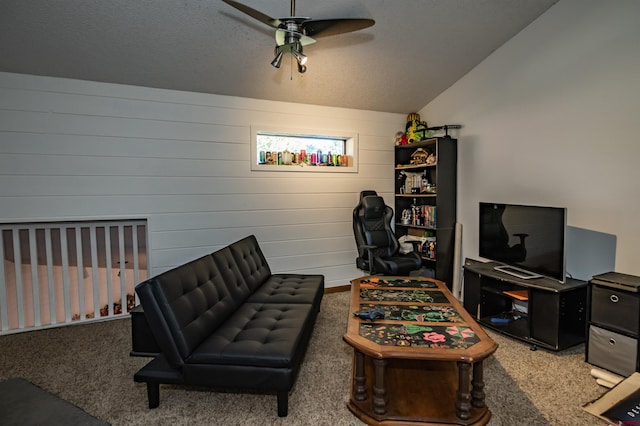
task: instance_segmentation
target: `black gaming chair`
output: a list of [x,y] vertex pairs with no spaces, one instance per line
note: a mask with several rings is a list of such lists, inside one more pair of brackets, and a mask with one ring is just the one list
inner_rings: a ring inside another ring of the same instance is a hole
[[353,227],[358,253],[356,260],[357,267],[372,274],[407,276],[412,271],[420,269],[422,263],[419,255],[414,252],[403,254],[399,253],[400,245],[391,227],[391,221],[393,217],[393,209],[385,204],[383,198],[377,195],[375,191],[362,191],[359,204],[353,209]]

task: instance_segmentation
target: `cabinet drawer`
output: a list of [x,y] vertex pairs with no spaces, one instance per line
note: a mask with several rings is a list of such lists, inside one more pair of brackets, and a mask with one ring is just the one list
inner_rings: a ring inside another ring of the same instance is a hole
[[636,367],[637,351],[637,340],[608,330],[591,325],[589,329],[588,354],[587,362],[624,376],[628,376],[634,372]]
[[618,330],[630,333],[637,336],[638,332],[640,309],[639,297],[637,293],[630,293],[611,288],[593,285],[591,297],[591,321],[605,326],[614,328]]

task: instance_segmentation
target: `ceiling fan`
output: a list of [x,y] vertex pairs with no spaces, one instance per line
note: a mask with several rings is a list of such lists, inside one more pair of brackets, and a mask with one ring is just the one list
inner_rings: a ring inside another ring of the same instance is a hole
[[363,29],[372,26],[376,22],[372,19],[358,18],[343,18],[314,20],[308,17],[295,17],[295,0],[291,0],[291,16],[280,18],[272,18],[250,7],[233,0],[223,0],[224,2],[259,21],[276,29],[275,38],[276,42],[275,57],[271,63],[275,68],[279,68],[284,54],[288,52],[297,60],[298,72],[305,73],[307,57],[303,53],[303,47],[316,42],[314,38],[337,35]]

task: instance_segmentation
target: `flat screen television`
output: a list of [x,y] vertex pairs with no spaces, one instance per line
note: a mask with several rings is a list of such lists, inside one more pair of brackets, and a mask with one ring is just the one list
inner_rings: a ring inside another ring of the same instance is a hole
[[500,263],[495,269],[525,279],[547,277],[565,283],[566,269],[566,226],[567,208],[479,202],[479,256]]

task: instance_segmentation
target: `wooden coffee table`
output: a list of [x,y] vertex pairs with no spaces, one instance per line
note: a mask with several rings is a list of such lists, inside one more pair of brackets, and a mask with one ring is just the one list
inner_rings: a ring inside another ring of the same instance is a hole
[[[347,408],[361,420],[369,425],[415,425],[438,424],[485,425],[492,416],[484,401],[483,360],[495,352],[498,346],[471,317],[440,280],[418,277],[395,277],[371,276],[352,280],[352,294],[347,332],[343,337],[344,341],[354,348],[354,358],[351,393]],[[371,315],[374,310],[385,317],[374,320],[353,315],[357,312]]]

